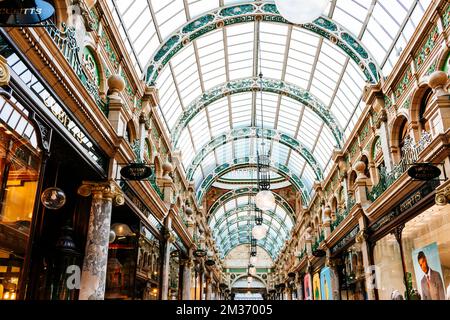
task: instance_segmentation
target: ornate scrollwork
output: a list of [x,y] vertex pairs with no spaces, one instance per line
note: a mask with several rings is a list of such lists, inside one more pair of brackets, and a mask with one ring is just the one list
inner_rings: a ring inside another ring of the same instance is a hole
[[10,74],[9,65],[8,67],[7,61],[4,57],[0,55],[0,86],[5,86],[9,84],[10,78]]
[[362,229],[364,230],[359,231],[355,239],[355,240],[357,243],[361,243],[367,240],[368,238],[368,234],[366,230],[367,229]]
[[435,201],[436,205],[443,206],[447,205],[450,201],[450,186],[436,192],[435,199]]

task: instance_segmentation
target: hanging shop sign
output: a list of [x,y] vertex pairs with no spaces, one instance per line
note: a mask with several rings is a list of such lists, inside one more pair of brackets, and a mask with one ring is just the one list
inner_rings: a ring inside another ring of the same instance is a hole
[[120,171],[120,173],[123,178],[128,180],[139,181],[144,180],[148,178],[152,175],[152,170],[150,166],[145,164],[146,163],[133,163],[123,167]]
[[422,163],[418,164],[415,164],[411,166],[408,170],[408,175],[412,178],[416,180],[427,181],[432,180],[438,178],[441,174],[441,170],[436,166],[429,163]]
[[0,0],[0,26],[5,27],[25,27],[42,26],[41,23],[51,18],[55,13],[55,9],[51,4],[46,1],[38,0]]

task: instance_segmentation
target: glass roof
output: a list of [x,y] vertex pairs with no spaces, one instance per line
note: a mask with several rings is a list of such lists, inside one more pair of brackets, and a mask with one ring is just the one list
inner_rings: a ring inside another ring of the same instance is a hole
[[[156,82],[160,97],[160,105],[157,110],[170,137],[181,115],[195,100],[208,98],[203,94],[211,89],[239,79],[257,77],[259,73],[258,62],[261,57],[261,70],[265,79],[271,78],[296,85],[317,98],[334,117],[347,139],[365,106],[362,100],[362,91],[367,79],[360,66],[340,48],[327,39],[302,27],[284,23],[268,22],[263,20],[227,25],[207,31],[186,44],[178,53],[173,55],[159,72]],[[184,26],[188,29],[196,24],[209,19],[217,8],[238,4],[259,2],[232,0],[140,0],[128,1],[106,0],[137,72],[145,79],[147,68],[162,45]],[[324,15],[345,29],[362,44],[381,69],[384,77],[389,74],[432,0],[332,0]],[[261,127],[260,94],[251,90],[226,95],[208,105],[190,119],[187,126],[181,133],[177,146],[181,151],[183,165],[186,171],[202,148],[215,138],[236,128]],[[281,94],[265,91],[262,95],[264,128],[273,128],[298,140],[309,149],[326,176],[331,168],[331,154],[337,143],[330,128],[318,114],[300,102]],[[228,142],[217,148],[203,159],[192,177],[198,187],[217,166],[230,160],[247,156],[255,151],[257,139],[249,138]],[[270,141],[273,160],[284,165],[301,178],[305,186],[310,190],[315,179],[313,168],[297,153],[282,144]],[[224,241],[223,249],[240,240],[238,230],[229,239]],[[244,220],[237,230],[245,229]],[[258,45],[258,34],[260,38],[260,51]]]
[[[254,225],[254,195],[243,195],[225,202],[220,206],[211,215],[208,222],[219,250],[223,258],[233,248],[240,244],[250,243],[251,239],[251,231]],[[282,206],[276,204],[273,209],[263,213],[263,225],[268,228],[267,236],[263,239],[257,242],[257,244],[267,250],[270,255],[275,258],[286,240],[289,236],[294,223],[291,217]]]

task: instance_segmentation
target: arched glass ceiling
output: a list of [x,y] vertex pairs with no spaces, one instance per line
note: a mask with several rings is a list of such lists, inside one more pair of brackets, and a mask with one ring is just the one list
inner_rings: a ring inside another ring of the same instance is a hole
[[[241,244],[250,243],[251,237],[251,231],[254,225],[254,215],[252,209],[254,206],[254,195],[242,195],[225,202],[216,208],[209,218],[208,223],[213,233],[214,239],[223,258],[228,252],[235,247]],[[263,223],[268,229],[267,237],[257,242],[257,244],[267,250],[271,257],[275,259],[284,243],[289,236],[293,226],[293,222],[290,216],[282,206],[276,204],[273,209],[263,213]]]
[[[257,148],[261,145],[262,139],[253,137],[253,138],[242,139],[238,140],[233,143],[228,143],[216,148],[215,152],[208,155],[203,162],[201,166],[202,170],[196,170],[193,176],[196,188],[198,188],[204,179],[214,171],[218,167],[225,163],[232,163],[234,159],[240,159],[245,157],[256,158]],[[290,148],[280,143],[274,143],[272,146],[272,155],[271,160],[277,163],[284,165],[289,168],[291,172],[301,178],[304,185],[308,191],[311,191],[314,181],[317,180],[316,175],[312,167],[306,164],[306,160],[296,152],[291,152]],[[319,165],[326,161],[319,158]],[[256,181],[256,175],[252,178]]]
[[[296,26],[261,22],[262,69],[265,76],[295,83],[320,98],[337,118],[348,136],[362,109],[361,94],[365,79],[360,69],[344,52],[329,41]],[[160,115],[164,120],[169,131],[178,117],[190,102],[207,90],[221,83],[244,77],[255,76],[255,22],[228,26],[203,35],[173,57],[158,79],[161,101]],[[399,51],[410,37],[430,0],[332,0],[326,14],[331,18],[346,28],[361,41],[385,70],[389,70],[396,59]],[[160,44],[167,40],[170,34],[188,22],[215,8],[248,1],[199,0],[195,1],[171,0],[144,0],[126,1],[108,0],[109,6],[139,73],[141,73]],[[190,125],[184,138],[186,158],[196,153],[197,149],[218,133],[216,129],[224,131],[248,125],[256,121],[251,106],[256,103],[255,94],[250,93],[235,97],[226,98],[207,110]],[[278,95],[264,94],[265,125],[281,130],[286,121],[289,133],[302,136],[311,133],[305,127],[315,128],[316,136],[309,138],[313,153],[320,153],[325,161],[325,174],[329,168],[332,145],[321,138],[325,135],[323,123],[317,124],[304,113],[291,106],[292,102]]]
[[[294,83],[318,97],[338,120],[347,138],[364,107],[361,97],[366,78],[357,64],[331,42],[311,32],[292,25],[261,22],[262,69],[264,76]],[[258,72],[256,68],[256,22],[226,26],[207,33],[190,43],[169,61],[157,81],[161,104],[158,111],[169,134],[178,117],[195,98],[217,85],[245,77],[255,77]],[[359,39],[383,70],[385,77],[389,73],[432,0],[332,0],[325,15],[346,28],[355,38]],[[213,9],[247,1],[231,0],[141,0],[128,1],[106,0],[136,69],[143,77],[150,59],[171,34],[185,24]],[[181,138],[180,145],[184,164],[189,163],[200,148],[218,134],[237,128],[255,125],[260,117],[256,93],[243,93],[219,100],[207,108],[191,122]],[[333,141],[323,122],[306,108],[301,109],[286,97],[277,94],[263,93],[264,126],[283,131],[299,140],[308,147],[324,169],[325,176],[330,170]],[[250,141],[231,145],[210,155],[196,179],[200,180],[219,164],[231,153],[235,159],[253,149]],[[304,182],[313,180],[306,177],[309,167],[290,150],[272,150],[277,157],[282,158],[290,169],[299,173]]]

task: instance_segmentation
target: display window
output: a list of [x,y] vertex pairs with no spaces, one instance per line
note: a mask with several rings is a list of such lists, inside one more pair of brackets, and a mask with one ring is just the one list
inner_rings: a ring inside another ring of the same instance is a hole
[[180,256],[179,252],[177,248],[171,244],[170,247],[169,273],[169,281],[168,300],[178,300],[180,285],[179,286],[180,279],[180,265],[179,260]]
[[160,276],[161,262],[160,241],[145,227],[141,227],[141,234],[139,242],[139,248],[136,278],[136,286],[137,294],[136,299],[147,300],[158,300],[160,289]]
[[355,244],[341,254],[339,266],[338,264],[336,271],[339,277],[340,297],[341,300],[367,300],[367,294],[365,284],[364,266],[363,263],[361,250],[358,244]]
[[392,234],[387,235],[376,243],[373,253],[376,271],[378,299],[383,300],[443,300],[450,299],[450,207],[435,205],[415,217],[397,228],[397,238]]
[[30,237],[30,232],[38,186],[41,157],[41,153],[38,147],[35,130],[33,125],[28,118],[28,112],[13,98],[7,101],[0,96],[0,300],[16,300],[23,273],[23,269],[27,254],[27,248]]
[[135,283],[136,266],[137,258],[137,236],[131,227],[124,223],[113,223],[110,230],[114,232],[114,236],[111,236],[108,252],[107,277],[106,284],[105,299],[120,299],[122,300],[133,299],[135,295],[134,287]]
[[402,243],[405,261],[408,292],[410,299],[433,300],[441,300],[450,299],[450,206],[439,206],[435,205],[422,213],[413,219],[406,223],[402,233]]
[[400,246],[393,234],[389,234],[377,242],[373,250],[374,260],[376,270],[376,279],[378,294],[378,298],[381,300],[391,300],[392,296],[398,294],[404,295],[405,289]]

